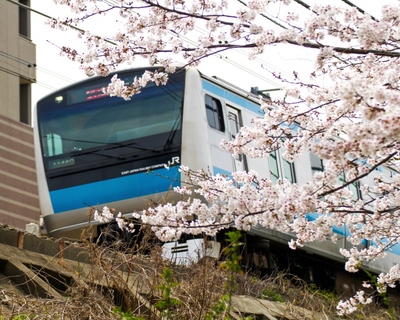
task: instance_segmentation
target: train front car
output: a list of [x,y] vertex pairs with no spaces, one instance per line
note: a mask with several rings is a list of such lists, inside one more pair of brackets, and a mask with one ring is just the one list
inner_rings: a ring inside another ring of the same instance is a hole
[[[150,199],[157,201],[171,188],[180,184],[180,175],[178,171],[181,157],[183,102],[185,83],[185,70],[170,76],[166,86],[157,86],[153,83],[145,87],[140,94],[132,96],[131,100],[126,101],[118,97],[110,97],[101,90],[110,83],[111,76],[106,78],[97,77],[77,84],[56,92],[39,101],[36,108],[36,116],[34,120],[37,170],[41,208],[43,217],[48,234],[54,237],[68,237],[78,239],[82,230],[89,225],[88,210],[95,208],[101,210],[104,205],[125,213],[146,208]],[[145,69],[135,69],[118,73],[119,77],[127,83],[142,75]],[[169,171],[164,167],[169,163]]]

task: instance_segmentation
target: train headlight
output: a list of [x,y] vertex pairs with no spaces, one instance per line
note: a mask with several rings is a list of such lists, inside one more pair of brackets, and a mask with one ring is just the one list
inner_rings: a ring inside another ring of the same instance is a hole
[[62,102],[63,100],[63,96],[58,96],[56,97],[55,98],[55,102],[58,104]]

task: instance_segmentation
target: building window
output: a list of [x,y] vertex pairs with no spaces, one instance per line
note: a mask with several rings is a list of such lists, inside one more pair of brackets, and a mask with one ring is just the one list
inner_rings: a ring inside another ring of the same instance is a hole
[[222,132],[226,131],[225,130],[225,127],[223,117],[222,106],[221,101],[208,95],[205,95],[205,100],[207,119],[209,126],[213,128]]
[[[20,6],[19,7],[19,34],[29,39],[30,39],[30,11],[24,7]],[[19,0],[19,3],[25,6],[30,6],[30,0]]]
[[20,95],[19,100],[20,102],[19,111],[20,117],[19,115],[20,121],[21,122],[30,125],[31,123],[31,99],[30,101],[31,93],[31,85],[29,84],[20,84]]

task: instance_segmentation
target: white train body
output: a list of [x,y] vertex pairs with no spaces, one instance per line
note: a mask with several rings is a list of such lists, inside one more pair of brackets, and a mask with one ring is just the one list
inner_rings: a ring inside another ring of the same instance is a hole
[[[177,168],[182,164],[192,169],[210,170],[213,174],[224,173],[228,175],[233,171],[254,170],[264,177],[275,179],[285,177],[300,185],[308,182],[319,165],[313,155],[303,153],[292,165],[284,161],[279,151],[270,159],[254,159],[244,156],[234,157],[228,152],[219,148],[222,139],[229,140],[237,133],[238,125],[251,126],[252,119],[262,116],[257,97],[217,79],[204,76],[195,69],[187,68],[178,80],[185,83],[173,92],[183,91],[176,108],[165,114],[169,119],[161,119],[162,112],[152,113],[153,123],[132,123],[138,118],[129,114],[110,120],[112,113],[103,115],[97,114],[98,131],[96,139],[90,136],[92,129],[85,131],[86,138],[79,137],[78,131],[64,130],[73,136],[64,137],[63,118],[77,110],[83,110],[87,103],[92,108],[98,108],[94,101],[104,102],[114,98],[104,97],[97,91],[98,97],[92,94],[110,79],[92,79],[59,91],[41,100],[36,108],[35,127],[36,156],[41,206],[46,226],[51,236],[79,237],[82,229],[93,223],[88,221],[87,210],[92,207],[100,209],[104,206],[115,208],[123,213],[144,209],[149,205],[149,201],[158,202],[168,195],[167,200],[177,200],[169,191],[171,187],[180,185],[181,178]],[[352,247],[346,240],[346,228],[333,230],[343,237],[335,244],[330,241],[307,244],[304,249],[314,255],[345,263],[338,249]],[[372,262],[366,267],[375,272],[386,272],[399,261],[400,249],[394,246],[385,259]],[[293,236],[262,228],[253,228],[248,235],[286,245]],[[164,98],[150,102],[148,109],[164,108],[164,100],[173,95],[168,93]],[[65,102],[80,88],[84,89],[83,97],[73,102]],[[89,126],[90,116],[82,116],[84,124],[79,125],[81,130]],[[383,167],[379,173],[389,178],[392,172]],[[65,108],[65,112],[52,116],[55,108]],[[125,104],[127,108],[136,108],[134,96],[132,101]],[[174,85],[171,81],[165,88],[153,88],[162,92]],[[133,154],[123,145],[127,140]],[[144,133],[147,129],[153,132],[147,137]],[[169,162],[171,166],[169,171],[163,165]],[[366,181],[372,183],[373,176],[369,176]],[[102,137],[105,126],[109,132]],[[97,145],[95,150],[91,145],[87,146],[89,142]],[[144,69],[128,71],[139,73]],[[143,104],[145,100],[138,100],[137,104]],[[94,82],[100,83],[91,88]],[[120,99],[118,104],[125,103]]]

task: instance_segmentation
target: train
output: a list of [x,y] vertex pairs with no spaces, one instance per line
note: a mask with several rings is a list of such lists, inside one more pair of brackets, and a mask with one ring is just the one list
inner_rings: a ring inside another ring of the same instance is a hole
[[[253,118],[264,116],[260,106],[260,92],[243,90],[219,78],[206,76],[195,68],[187,67],[171,75],[166,85],[149,84],[129,100],[105,95],[102,89],[107,86],[113,74],[107,77],[94,77],[57,91],[38,101],[34,114],[34,138],[40,202],[43,219],[49,236],[79,239],[82,230],[91,225],[100,233],[100,224],[90,219],[87,213],[93,208],[111,207],[127,215],[136,210],[142,210],[165,199],[176,202],[180,196],[170,192],[172,188],[180,186],[182,178],[179,168],[182,164],[194,170],[203,169],[212,173],[229,175],[235,171],[252,170],[275,181],[282,177],[296,184],[305,184],[315,172],[323,170],[323,162],[313,153],[304,153],[292,163],[283,159],[279,149],[271,153],[268,159],[255,159],[242,155],[234,156],[219,147],[221,140],[232,141],[242,126],[250,126]],[[345,260],[339,252],[339,248],[348,248],[352,246],[346,239],[346,227],[337,228],[332,231],[342,236],[336,244],[330,241],[307,244],[302,250],[288,252],[287,245],[293,235],[256,227],[245,233],[247,263],[257,267],[271,270],[282,264],[287,268],[296,269],[310,281],[329,281],[338,293],[344,293],[359,284],[361,280],[345,273],[343,267]],[[202,242],[198,239],[182,241],[165,244],[166,256],[183,260],[189,257]],[[368,270],[376,273],[387,272],[395,264],[399,263],[400,246],[394,246],[384,259],[373,261],[364,267]],[[127,83],[142,75],[144,71],[163,71],[158,66],[119,71],[118,76]],[[210,255],[218,256],[223,240],[217,237],[214,241]],[[390,178],[393,173],[389,168],[379,167],[379,173]],[[353,189],[355,198],[361,196],[356,184],[349,186]],[[373,183],[374,173],[365,178],[367,183]],[[309,219],[315,219],[316,213],[309,213]]]

